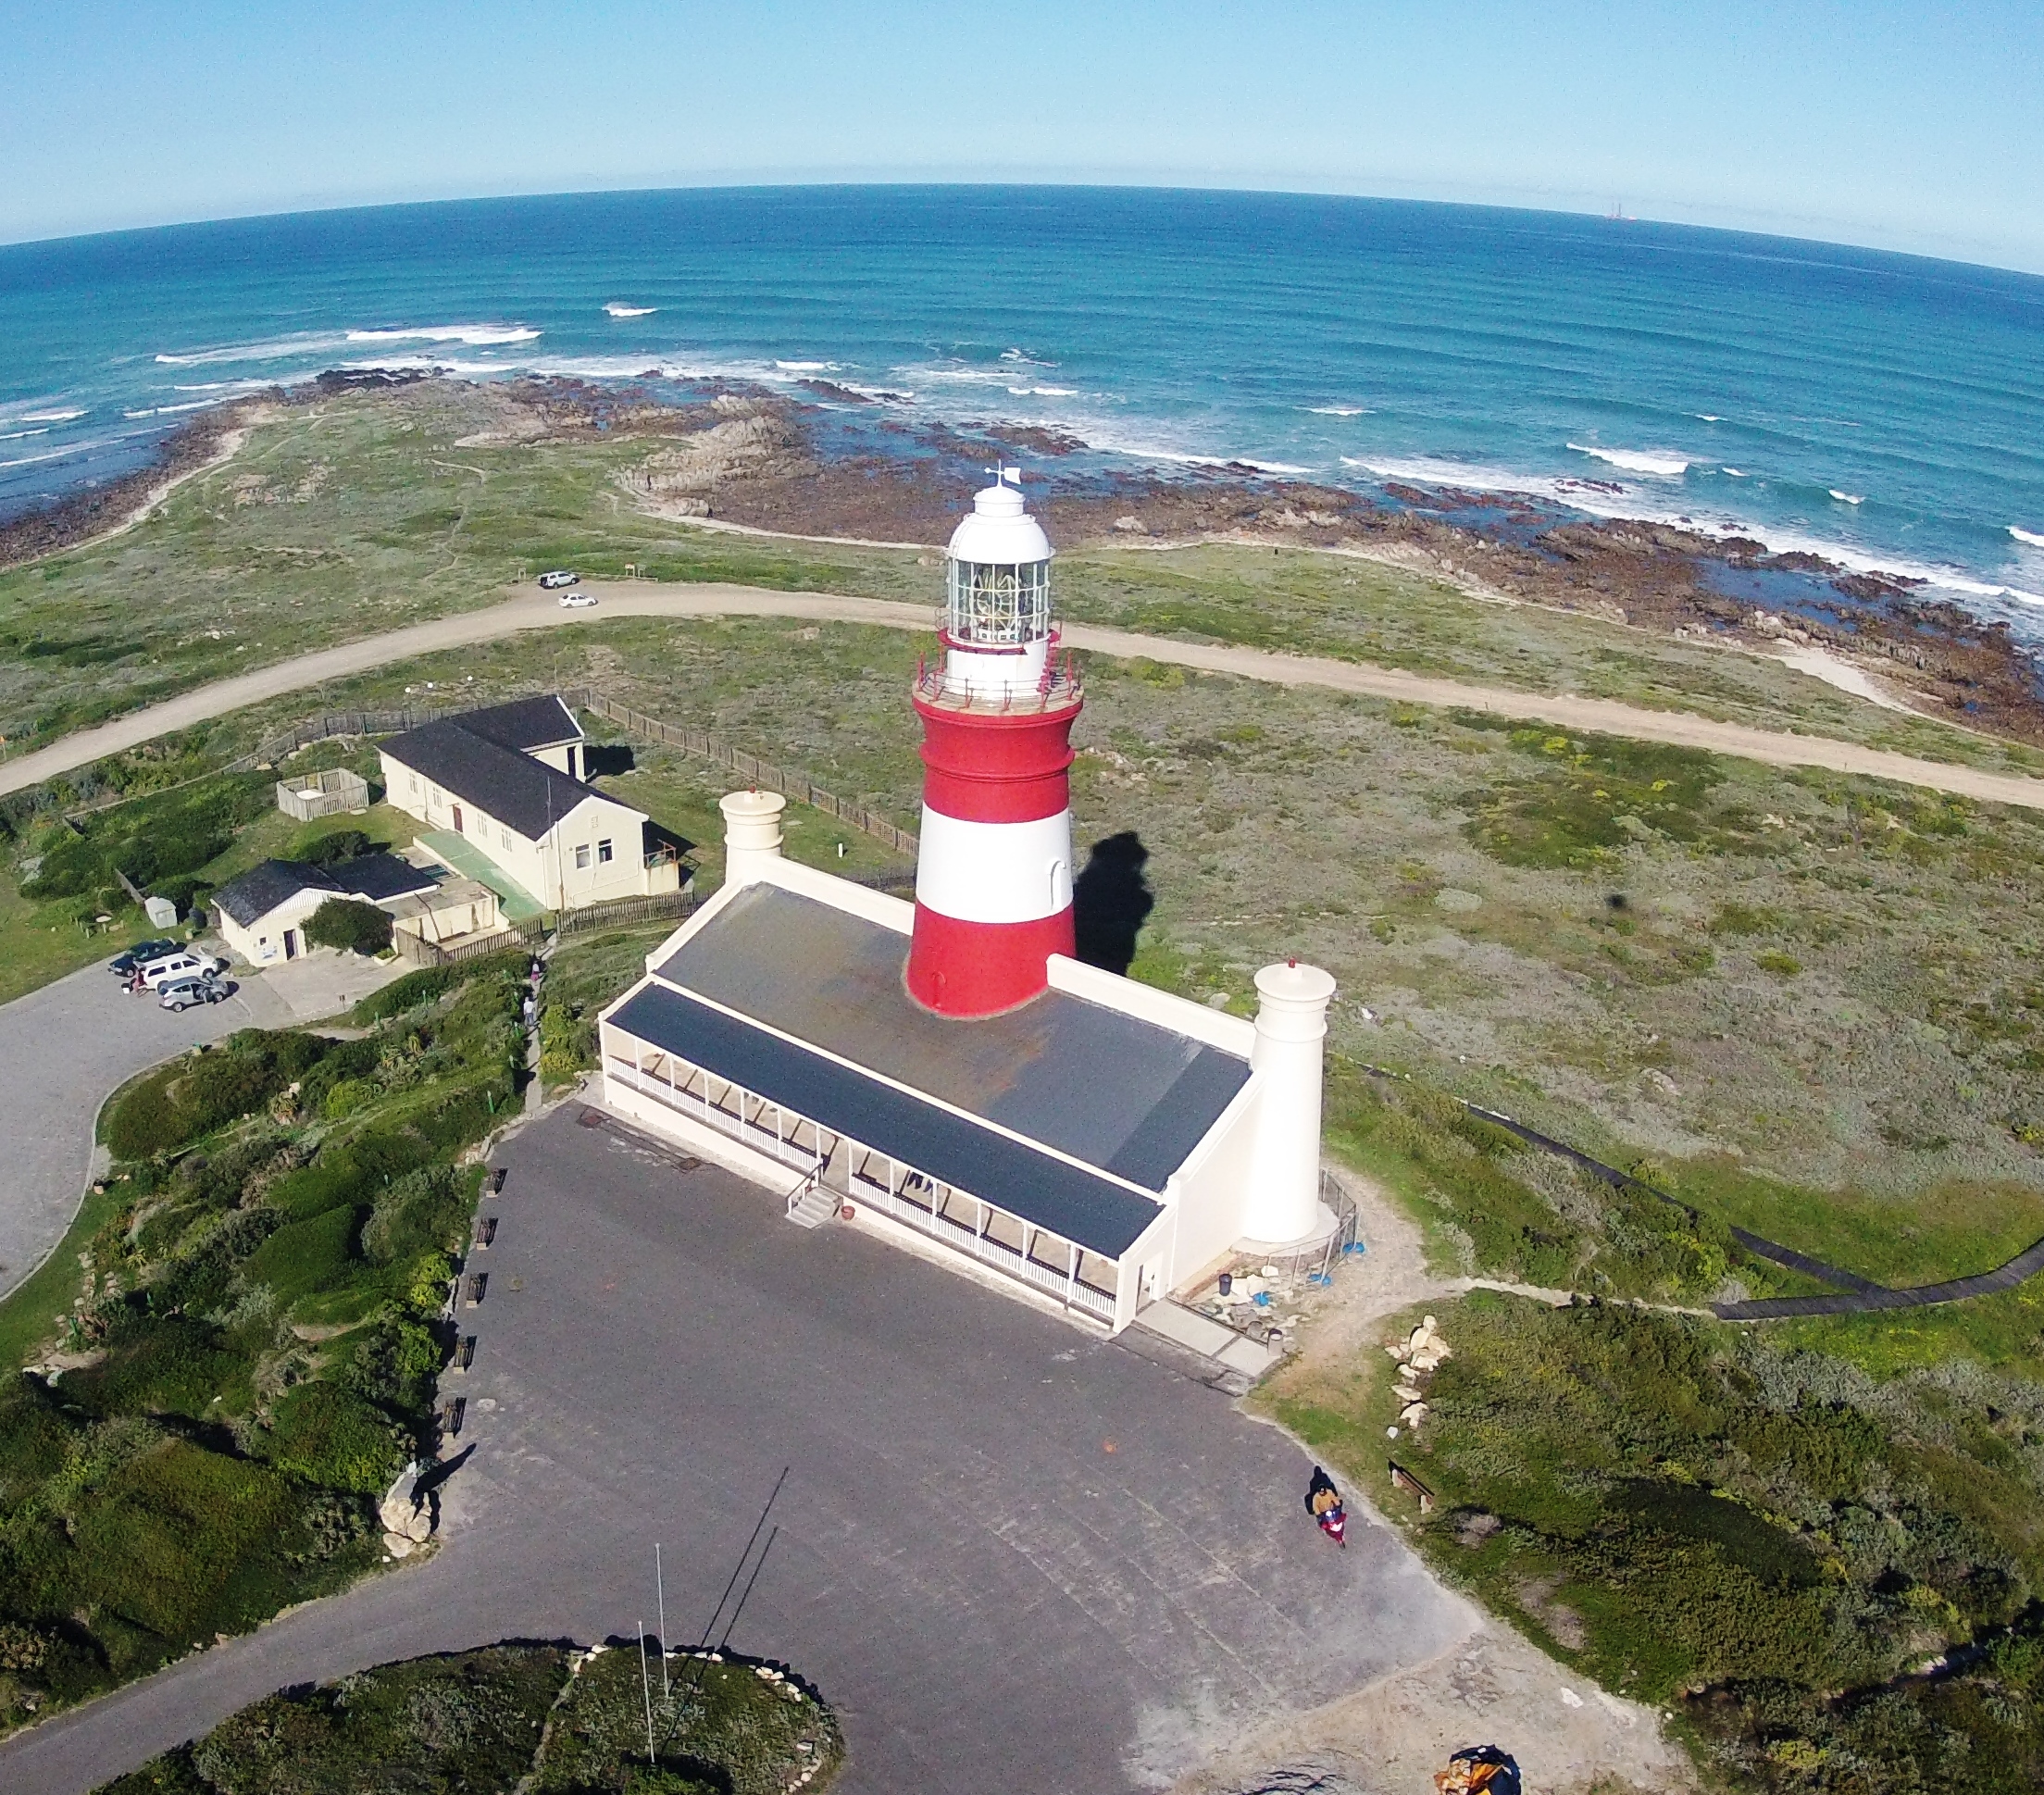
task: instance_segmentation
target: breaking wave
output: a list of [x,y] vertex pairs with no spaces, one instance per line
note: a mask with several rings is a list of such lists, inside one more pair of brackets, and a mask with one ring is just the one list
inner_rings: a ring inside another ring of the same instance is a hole
[[2010,524],[2008,530],[2010,535],[2016,541],[2034,547],[2044,548],[2044,533],[2033,532]]
[[1302,408],[1311,414],[1343,418],[1368,415],[1368,408],[1357,406],[1335,405],[1318,405]]
[[1567,448],[1625,470],[1657,479],[1679,479],[1690,465],[1688,459],[1666,454],[1606,449],[1570,442]]
[[1851,494],[1837,489],[1826,489],[1829,496],[1834,500],[1850,505],[1856,506],[1863,503],[1863,495]]
[[19,441],[41,436],[48,433],[48,426],[0,434],[0,442]]
[[604,305],[604,310],[614,318],[634,318],[653,315],[659,308],[648,306],[632,306],[615,302]]
[[138,419],[209,408],[222,403],[218,399],[205,399],[154,407],[124,410],[123,417],[130,419]]
[[70,421],[86,415],[86,409],[81,408],[26,413],[21,414],[19,421],[29,423],[42,423],[52,424]]
[[466,346],[488,346],[516,344],[536,341],[542,333],[533,328],[513,325],[449,325],[427,327],[347,330],[343,341],[350,344],[418,341],[457,343]]

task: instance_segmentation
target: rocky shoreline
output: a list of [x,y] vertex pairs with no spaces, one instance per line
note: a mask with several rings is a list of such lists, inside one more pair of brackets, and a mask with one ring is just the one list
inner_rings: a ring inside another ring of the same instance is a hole
[[[530,379],[487,386],[493,422],[464,442],[480,446],[598,439],[647,441],[648,455],[618,479],[636,504],[657,516],[716,520],[790,536],[941,546],[991,460],[1020,461],[1049,529],[1066,545],[1134,541],[1162,547],[1211,541],[1352,553],[1445,580],[1480,597],[1596,616],[1627,626],[1771,653],[1806,651],[1873,675],[1915,710],[1994,734],[2044,746],[2044,666],[2001,622],[1987,622],[1903,580],[1854,573],[1812,555],[1773,554],[1763,543],[1654,523],[1591,518],[1500,495],[1390,483],[1372,494],[1268,475],[1243,464],[1189,468],[1167,479],[1103,467],[1081,441],[1054,431],[988,423],[946,427],[913,423],[867,396],[816,380],[807,398],[723,383],[680,402],[644,384]],[[156,464],[0,526],[0,567],[69,549],[129,520],[168,483],[219,455],[227,439],[262,407],[319,403],[343,393],[418,385],[431,374],[331,372],[302,386],[263,393],[201,415],[165,439]]]

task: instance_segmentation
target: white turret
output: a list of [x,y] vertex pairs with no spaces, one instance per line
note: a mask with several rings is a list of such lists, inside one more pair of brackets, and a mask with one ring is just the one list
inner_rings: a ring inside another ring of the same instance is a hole
[[1310,1239],[1320,1229],[1319,1192],[1324,1041],[1327,1011],[1337,983],[1327,971],[1294,961],[1262,968],[1253,979],[1261,1000],[1250,1061],[1263,1085],[1253,1171],[1242,1218],[1245,1240],[1278,1247]]
[[783,840],[780,820],[787,800],[778,792],[752,790],[729,793],[718,801],[726,824],[726,855],[725,884],[735,887],[758,880],[762,863],[780,858]]

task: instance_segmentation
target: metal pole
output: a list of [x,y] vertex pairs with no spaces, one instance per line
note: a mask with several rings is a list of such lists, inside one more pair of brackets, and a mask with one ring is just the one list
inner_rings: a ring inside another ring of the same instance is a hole
[[646,1667],[642,1621],[639,1621],[638,1627],[646,1728],[649,1767],[656,1763],[652,1713],[650,1702],[650,1677]]
[[660,1544],[655,1542],[656,1599],[658,1626],[663,1662],[663,1694],[664,1703],[669,1697],[668,1649],[664,1614],[664,1585],[662,1575]]

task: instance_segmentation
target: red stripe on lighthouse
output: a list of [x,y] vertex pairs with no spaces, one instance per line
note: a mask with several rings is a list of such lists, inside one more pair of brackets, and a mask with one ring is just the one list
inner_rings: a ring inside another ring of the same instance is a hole
[[949,918],[918,903],[906,976],[907,990],[919,1003],[943,1016],[983,1016],[1016,1007],[1041,993],[1047,986],[1047,960],[1052,954],[1074,954],[1074,916],[1071,908],[1035,921],[1008,924],[970,923]]
[[925,803],[939,813],[966,821],[996,823],[1034,821],[1064,812],[1069,802],[1068,770],[1075,757],[1067,738],[1080,708],[1077,702],[1055,710],[1005,714],[966,711],[932,704],[917,697],[915,704],[924,725]]

